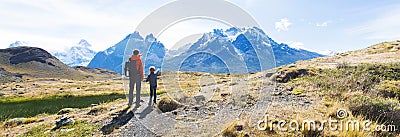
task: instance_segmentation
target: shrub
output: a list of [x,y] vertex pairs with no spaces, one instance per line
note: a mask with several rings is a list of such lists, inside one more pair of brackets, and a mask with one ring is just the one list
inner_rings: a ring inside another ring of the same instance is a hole
[[78,109],[75,108],[64,108],[60,110],[57,114],[57,115],[61,115],[69,113],[74,111]]
[[302,130],[300,131],[304,137],[318,137],[323,135],[322,131],[314,130],[306,130],[309,128],[307,127],[306,126],[305,130]]
[[240,131],[246,130],[243,128],[248,128],[248,126],[245,122],[241,121],[235,121],[228,126],[230,127],[228,127],[222,131],[222,135],[225,137],[244,137],[249,136],[249,135],[243,132]]
[[349,108],[354,115],[361,115],[370,120],[373,120],[379,122],[377,123],[393,124],[397,126],[395,127],[400,127],[400,107],[399,109],[400,104],[398,100],[388,99],[378,97],[374,98],[370,96],[363,95],[359,95],[348,100],[347,104]]
[[396,98],[400,99],[400,81],[385,81],[383,82],[379,85],[377,89],[378,91],[378,95],[382,95],[380,96],[385,97]]
[[290,92],[294,95],[299,95],[307,92],[306,89],[302,88],[296,88],[292,90],[294,91]]
[[309,69],[305,69],[289,68],[281,68],[278,72],[271,76],[270,79],[282,83],[286,83],[290,81],[291,79],[295,79],[309,74],[310,70]]
[[17,126],[22,124],[23,122],[24,120],[25,122],[25,118],[15,118],[11,119],[4,123],[6,124],[3,126],[8,127]]
[[170,112],[177,109],[177,108],[181,107],[180,103],[173,99],[168,96],[163,96],[162,98],[161,96],[159,103],[158,102],[158,107],[161,111],[165,113],[166,112]]
[[90,115],[97,115],[107,110],[107,108],[105,107],[95,107],[91,109],[87,114]]
[[14,118],[12,119],[11,119],[5,122],[4,126],[6,127],[10,127],[17,126],[23,124],[27,124],[32,123],[37,121],[37,119],[35,118]]
[[349,68],[350,65],[348,64],[350,63],[344,62],[340,63],[338,63],[336,67],[338,69],[345,69]]

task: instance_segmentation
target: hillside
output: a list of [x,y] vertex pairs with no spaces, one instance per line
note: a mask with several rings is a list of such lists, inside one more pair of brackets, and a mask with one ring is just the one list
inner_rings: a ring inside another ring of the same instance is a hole
[[[277,118],[304,120],[304,119],[321,120],[332,118],[345,121],[351,120],[358,121],[371,121],[370,130],[346,131],[335,131],[329,130],[325,131],[301,131],[301,134],[307,136],[399,136],[400,118],[400,91],[399,87],[400,83],[400,40],[390,42],[385,42],[373,45],[365,49],[356,50],[329,57],[324,57],[303,61],[299,61],[289,65],[280,67],[275,70],[278,71],[269,78],[277,82],[277,89],[274,94],[279,97],[287,98],[291,96],[302,97],[308,98],[305,104],[311,104],[310,110],[287,110],[288,106],[282,106],[289,115],[283,116]],[[282,110],[273,109],[268,114],[280,114]],[[346,115],[339,117],[340,110]],[[378,129],[381,127],[386,127],[386,130]],[[283,131],[277,134],[285,134]]]
[[90,72],[72,68],[64,64],[56,58],[46,51],[42,49],[33,47],[13,47],[15,48],[0,49],[0,61],[2,72],[10,76],[16,76],[27,79],[32,78],[49,78],[72,79],[77,80],[82,79],[108,77],[110,77],[105,75],[95,74]]
[[338,55],[328,57],[311,59],[312,60],[300,61],[294,63],[298,66],[310,67],[321,68],[334,68],[339,64],[356,65],[362,63],[393,63],[400,62],[400,40],[396,40],[398,41],[389,42],[385,42],[373,45],[365,49],[347,52],[338,54]]

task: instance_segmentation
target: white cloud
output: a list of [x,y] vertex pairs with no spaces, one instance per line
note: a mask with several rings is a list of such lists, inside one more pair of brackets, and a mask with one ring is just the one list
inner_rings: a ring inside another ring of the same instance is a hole
[[287,43],[289,47],[297,49],[305,49],[304,44],[302,42],[298,42],[288,41],[290,42],[285,42]]
[[[88,41],[96,51],[104,50],[118,42],[134,31],[138,24],[149,14],[167,2],[166,0],[160,1],[142,2],[135,0],[120,0],[116,2],[113,0],[90,1],[72,0],[65,1],[59,0],[37,0],[33,1],[19,0],[0,0],[0,39],[0,48],[6,48],[12,43],[16,41],[30,41],[47,50],[56,50],[75,45],[79,40],[84,39]],[[178,41],[194,33],[209,32],[216,28],[224,28],[224,26],[211,23],[186,23],[179,24],[167,30],[160,36],[159,40],[165,44],[168,48],[173,46]],[[246,3],[249,4],[254,3],[254,0],[247,0]],[[141,32],[140,35],[147,35]]]
[[287,18],[285,18],[281,19],[279,22],[275,22],[275,28],[278,32],[283,31],[287,31],[289,30],[288,27],[293,24],[290,22],[289,21]]
[[[175,44],[180,44],[182,43],[177,43],[189,36],[196,34],[199,34],[211,32],[215,29],[217,28],[222,29],[228,29],[229,27],[227,25],[212,21],[204,20],[188,20],[190,21],[181,22],[174,25],[169,28],[162,33],[158,38],[158,40],[162,42],[166,48],[170,49],[174,49],[178,46],[183,46],[181,45],[177,45]],[[194,42],[196,41],[192,41],[190,42]],[[189,30],[191,31],[186,31]]]
[[152,10],[152,6],[158,6],[158,4],[150,5],[137,5],[135,1],[128,0],[124,0],[117,2],[111,0],[95,1],[64,1],[42,0],[35,1],[13,0],[0,1],[1,6],[0,11],[0,17],[2,20],[0,23],[0,48],[5,48],[15,41],[31,41],[39,44],[37,45],[47,50],[56,50],[61,47],[72,46],[81,39],[85,39],[93,45],[94,50],[103,50],[117,43],[134,30],[139,21],[147,14],[142,14],[142,12],[148,13]]
[[326,22],[318,23],[320,22],[316,23],[317,28],[318,27],[327,27],[329,23],[329,21],[324,21]]

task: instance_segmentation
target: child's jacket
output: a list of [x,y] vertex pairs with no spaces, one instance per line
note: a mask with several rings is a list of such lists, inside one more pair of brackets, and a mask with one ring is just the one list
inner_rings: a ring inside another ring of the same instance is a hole
[[149,85],[154,87],[155,86],[157,86],[157,75],[153,72],[151,72],[148,76],[146,80],[147,81],[151,84]]

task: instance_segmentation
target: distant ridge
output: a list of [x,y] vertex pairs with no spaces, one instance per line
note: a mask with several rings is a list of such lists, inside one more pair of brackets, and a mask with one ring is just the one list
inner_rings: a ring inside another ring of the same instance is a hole
[[109,74],[105,75],[92,73],[88,71],[85,71],[74,68],[69,67],[45,50],[39,48],[33,47],[19,46],[11,48],[4,49],[0,49],[0,65],[3,73],[10,75],[17,75],[22,78],[51,78],[70,79],[81,80],[79,79],[97,78],[110,76]]

